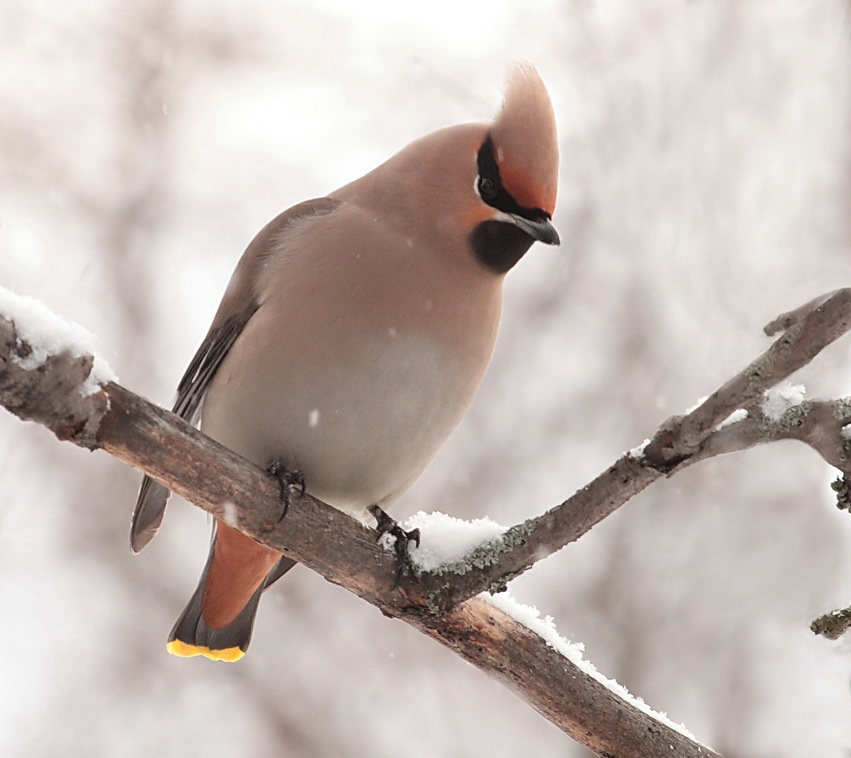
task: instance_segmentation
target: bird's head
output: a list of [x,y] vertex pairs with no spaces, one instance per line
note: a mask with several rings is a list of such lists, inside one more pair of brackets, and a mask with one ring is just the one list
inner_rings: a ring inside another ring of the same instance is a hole
[[445,128],[416,140],[365,177],[334,192],[332,197],[372,208],[376,217],[410,239],[412,235],[453,256],[459,248],[493,273],[503,274],[512,268],[535,241],[559,245],[559,237],[551,222],[556,200],[558,169],[558,145],[554,115],[546,88],[536,70],[530,66],[518,66],[510,76],[501,110],[492,124],[467,124]]
[[473,187],[475,195],[468,204],[469,243],[479,261],[500,274],[513,267],[535,241],[559,245],[559,237],[551,222],[556,200],[558,172],[558,143],[553,109],[546,89],[536,70],[530,66],[522,66],[515,69],[509,80],[503,105],[497,117],[487,130],[477,149],[475,181]]

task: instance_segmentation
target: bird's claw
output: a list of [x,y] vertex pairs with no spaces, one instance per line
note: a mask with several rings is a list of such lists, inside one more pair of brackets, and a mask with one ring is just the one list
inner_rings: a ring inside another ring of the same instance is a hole
[[410,557],[409,548],[412,541],[418,548],[420,544],[420,532],[419,528],[408,531],[401,528],[398,523],[387,514],[377,505],[372,505],[367,509],[376,518],[377,524],[376,529],[380,539],[384,534],[389,534],[395,538],[394,548],[396,559],[396,569],[393,588],[396,589],[404,576],[414,574],[413,564]]
[[271,462],[266,468],[267,474],[277,480],[280,486],[280,492],[279,497],[282,504],[282,512],[278,519],[279,523],[285,517],[289,509],[291,497],[294,490],[298,491],[299,497],[303,496],[305,492],[305,479],[303,473],[297,470],[293,471],[287,469],[282,459],[278,458]]

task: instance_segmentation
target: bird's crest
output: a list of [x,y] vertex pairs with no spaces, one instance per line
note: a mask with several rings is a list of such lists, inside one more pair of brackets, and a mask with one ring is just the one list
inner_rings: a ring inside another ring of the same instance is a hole
[[508,80],[503,105],[490,131],[502,180],[506,188],[519,204],[528,208],[539,208],[551,215],[555,207],[557,188],[559,154],[555,119],[551,102],[544,84],[535,68],[529,65],[520,65],[513,70]]

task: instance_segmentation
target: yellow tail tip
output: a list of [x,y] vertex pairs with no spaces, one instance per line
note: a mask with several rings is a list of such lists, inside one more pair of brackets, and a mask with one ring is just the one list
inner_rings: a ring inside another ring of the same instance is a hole
[[171,654],[186,658],[201,655],[211,660],[215,660],[229,662],[236,662],[244,656],[244,651],[238,647],[233,647],[222,649],[213,649],[203,646],[198,646],[187,643],[180,640],[173,640],[167,643],[167,651]]

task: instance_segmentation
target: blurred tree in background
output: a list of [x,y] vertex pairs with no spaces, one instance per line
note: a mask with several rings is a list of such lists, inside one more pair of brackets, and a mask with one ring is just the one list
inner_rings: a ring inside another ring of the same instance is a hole
[[[382,3],[160,0],[140,4],[6,0],[0,14],[0,282],[89,327],[125,385],[165,405],[212,316],[234,264],[255,232],[282,209],[356,178],[420,134],[451,123],[491,118],[508,64],[523,59],[537,64],[555,100],[562,147],[558,250],[534,249],[511,274],[498,352],[475,407],[423,479],[399,507],[400,518],[420,508],[514,523],[564,498],[750,360],[762,347],[761,326],[776,315],[851,279],[851,10],[844,0],[800,4],[789,0],[502,2],[389,7]],[[196,582],[206,554],[209,527],[197,509],[173,505],[158,540],[138,558],[128,552],[127,529],[139,476],[105,456],[55,444],[48,431],[0,418],[0,599],[5,657],[0,687],[0,751],[12,756],[170,755],[339,756],[583,755],[564,735],[502,688],[442,649],[301,568],[266,595],[247,659],[233,667],[167,656],[164,638]],[[802,446],[778,445],[703,464],[653,488],[581,540],[512,584],[513,594],[554,616],[563,635],[585,642],[590,660],[723,753],[749,758],[847,755],[851,745],[850,653],[808,632],[812,617],[848,602],[851,525],[831,504],[828,467]],[[848,346],[842,342],[801,373],[811,395],[848,394]]]

